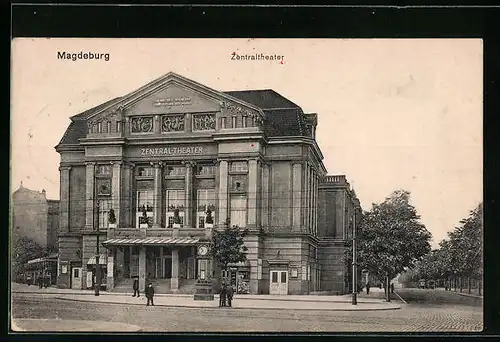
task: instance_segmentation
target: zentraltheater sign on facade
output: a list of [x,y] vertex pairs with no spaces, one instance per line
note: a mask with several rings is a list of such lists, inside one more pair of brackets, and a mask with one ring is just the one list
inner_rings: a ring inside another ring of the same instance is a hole
[[[60,196],[61,204],[57,285],[63,288],[92,288],[95,283],[95,264],[101,264],[102,283],[108,291],[130,291],[132,277],[139,277],[140,289],[151,280],[159,293],[179,292],[191,293],[198,277],[212,278],[217,291],[221,271],[215,263],[204,255],[207,238],[214,229],[222,229],[228,224],[246,229],[247,262],[232,265],[227,275],[239,293],[266,294],[299,294],[317,292],[346,293],[350,286],[350,268],[344,259],[345,241],[350,238],[353,216],[360,213],[359,202],[344,175],[328,176],[322,161],[323,155],[315,140],[317,114],[304,113],[300,107],[272,90],[220,92],[173,73],[168,73],[133,92],[71,117],[71,122],[56,149],[60,154]],[[117,222],[110,224],[108,213],[113,208]],[[213,223],[207,221],[207,211],[211,213]]]

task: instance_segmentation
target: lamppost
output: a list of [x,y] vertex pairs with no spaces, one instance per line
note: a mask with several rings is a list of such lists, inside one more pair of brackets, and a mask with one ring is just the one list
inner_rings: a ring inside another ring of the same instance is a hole
[[100,236],[100,229],[99,231],[100,223],[100,202],[99,199],[96,203],[97,209],[96,218],[97,216],[96,235],[96,264],[95,275],[96,279],[95,286],[95,296],[99,296],[100,294],[101,281],[100,262],[99,240]]
[[352,218],[353,239],[352,248],[352,250],[353,255],[352,256],[352,284],[353,282],[352,289],[352,305],[357,305],[357,261],[356,240],[356,219],[355,212]]

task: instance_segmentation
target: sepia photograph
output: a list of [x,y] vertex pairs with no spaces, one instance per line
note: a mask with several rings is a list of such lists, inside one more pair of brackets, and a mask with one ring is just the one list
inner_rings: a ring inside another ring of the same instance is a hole
[[312,332],[482,332],[483,327],[483,41],[479,39],[363,39],[14,38],[11,43],[10,278],[10,327],[13,332],[188,332],[193,333]]

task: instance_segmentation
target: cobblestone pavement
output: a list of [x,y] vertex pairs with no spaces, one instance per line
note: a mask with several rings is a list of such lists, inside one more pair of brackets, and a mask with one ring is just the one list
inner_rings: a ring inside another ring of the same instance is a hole
[[180,308],[135,306],[119,304],[62,301],[57,299],[30,294],[13,294],[12,318],[45,319],[87,320],[106,321],[137,325],[145,332],[292,332],[407,332],[482,331],[482,306],[454,306],[442,305],[438,306],[417,304],[404,305],[401,310],[375,311],[326,311],[304,310],[277,310],[214,308]]

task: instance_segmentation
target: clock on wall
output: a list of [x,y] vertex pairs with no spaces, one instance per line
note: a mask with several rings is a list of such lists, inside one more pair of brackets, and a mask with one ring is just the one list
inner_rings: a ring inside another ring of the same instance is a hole
[[202,256],[206,256],[208,253],[208,247],[204,245],[198,247],[198,255]]

